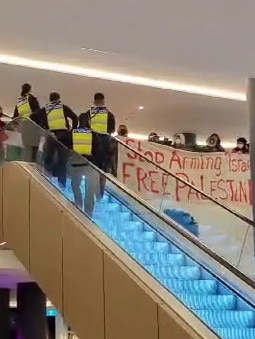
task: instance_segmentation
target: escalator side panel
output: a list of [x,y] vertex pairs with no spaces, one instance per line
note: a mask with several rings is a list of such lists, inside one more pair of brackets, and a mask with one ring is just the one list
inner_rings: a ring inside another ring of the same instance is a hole
[[[124,333],[126,333],[126,337],[130,338],[134,337],[139,338],[146,338],[150,339],[157,338],[158,332],[157,316],[158,306],[157,306],[160,301],[149,292],[144,293],[144,287],[138,284],[134,276],[128,272],[128,270],[117,262],[113,255],[109,253],[104,253],[105,283],[105,288],[106,296],[105,301],[106,311],[106,321],[108,325],[106,329],[107,338],[122,338]],[[131,329],[130,322],[133,324],[134,328]],[[143,313],[143,317],[139,316]]]
[[58,305],[59,312],[63,312],[63,302],[62,298],[63,292],[62,267],[62,238],[64,218],[63,208],[59,202],[42,190],[40,185],[31,179],[30,184],[30,204],[29,208],[30,214],[29,228],[30,236],[30,272],[36,279],[40,283],[43,290],[47,290],[48,295],[54,304]]
[[63,238],[63,270],[64,274],[63,279],[63,296],[64,312],[67,323],[72,324],[74,329],[79,333],[81,338],[104,338],[105,325],[104,316],[104,287],[103,283],[104,279],[103,272],[103,247],[87,233],[85,237],[84,227],[76,221],[69,215],[64,219]]
[[18,166],[7,162],[3,167],[3,183],[2,187],[3,201],[3,213],[2,217],[3,223],[3,230],[5,239],[11,246],[11,248],[15,249],[15,253],[18,258],[25,267],[30,270],[29,236],[29,211],[30,195],[29,191],[30,183],[30,178],[28,173],[18,170]]
[[[159,292],[163,288],[124,253],[119,249],[117,258],[110,240],[103,242],[105,236],[97,237],[100,232],[88,219],[78,219],[79,213],[74,216],[72,212],[72,205],[65,201],[63,204],[57,192],[53,194],[47,187],[43,179],[35,170],[30,176],[22,164],[8,163],[4,169],[4,192],[10,188],[10,192],[4,197],[4,226],[6,237],[16,254],[58,309],[60,309],[65,319],[76,333],[80,339],[90,338],[101,339],[131,339],[139,337],[139,339],[164,339],[173,337],[178,339],[205,338],[215,338],[215,335],[185,308],[185,312],[189,314],[192,320],[187,324],[184,320],[183,306],[177,310],[179,315],[169,310],[179,304],[166,290],[167,298],[162,297]],[[162,314],[161,310],[163,305],[169,311]],[[23,217],[24,214],[31,217]],[[150,284],[151,279],[154,283]]]

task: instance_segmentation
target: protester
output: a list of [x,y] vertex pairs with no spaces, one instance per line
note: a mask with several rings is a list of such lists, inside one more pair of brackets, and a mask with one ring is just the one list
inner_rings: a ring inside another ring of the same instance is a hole
[[179,149],[185,149],[185,136],[182,134],[176,134],[174,137],[173,147]]
[[225,150],[222,146],[221,144],[221,140],[218,134],[217,133],[213,133],[207,138],[206,142],[207,144],[204,149],[205,152],[225,152]]
[[164,137],[163,144],[163,145],[173,147],[173,142],[170,138],[166,137]]
[[158,134],[154,132],[151,132],[148,137],[148,141],[150,142],[157,143],[159,142],[160,138]]
[[249,152],[248,144],[247,140],[243,137],[241,137],[237,139],[237,143],[236,147],[232,150],[232,153],[243,154],[248,154]]
[[128,137],[128,129],[126,125],[119,125],[118,129],[117,133],[118,131],[118,136],[124,137]]

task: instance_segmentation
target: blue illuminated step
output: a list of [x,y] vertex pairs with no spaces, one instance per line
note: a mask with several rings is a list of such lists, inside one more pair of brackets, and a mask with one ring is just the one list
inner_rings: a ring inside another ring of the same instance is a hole
[[106,233],[114,237],[115,240],[127,240],[141,242],[147,241],[148,242],[152,241],[156,241],[156,233],[154,232],[143,232],[143,224],[137,222],[129,221],[125,223],[125,227],[123,227],[121,223],[117,222],[115,224],[111,222],[110,223],[106,221],[102,222],[99,220],[97,215],[97,222]]
[[235,308],[236,304],[236,297],[233,295],[206,295],[200,294],[202,295],[186,294],[179,294],[178,297],[185,305],[191,309],[196,310],[232,310]]
[[118,234],[117,236],[120,241],[125,240],[139,242],[155,242],[156,240],[156,236],[157,236],[155,232],[147,232],[127,231],[125,232],[118,232]]
[[121,224],[122,228],[122,231],[133,231],[142,232],[144,228],[144,226],[142,222],[136,221],[126,221],[122,226]]
[[104,203],[100,202],[100,208],[101,206],[103,210],[110,212],[120,212],[121,210],[121,205],[117,203]]
[[170,247],[169,243],[165,242],[148,242],[150,241],[144,242],[135,242],[128,240],[124,240],[126,241],[120,241],[119,245],[129,252],[153,252],[166,253],[170,252]]
[[221,311],[215,310],[196,310],[195,313],[207,324],[211,327],[216,328],[248,328],[255,327],[255,312],[251,311],[244,311],[230,310],[232,311],[225,310],[227,311],[219,310]]
[[118,216],[119,220],[123,222],[128,221],[130,221],[132,217],[132,214],[129,212],[127,212],[123,211],[119,213]]
[[161,264],[167,266],[172,265],[179,266],[183,266],[185,262],[185,256],[182,254],[162,253],[155,253],[135,252],[131,252],[130,254],[137,260],[143,264],[143,265],[156,264]]
[[253,328],[243,328],[239,329],[235,328],[217,328],[213,330],[222,338],[227,339],[254,339],[255,337],[255,329]]
[[171,291],[179,294],[180,293],[188,293],[197,295],[212,294],[216,294],[217,292],[217,281],[215,280],[190,280],[168,279],[162,279],[162,283]]
[[148,270],[151,274],[159,279],[172,278],[183,280],[199,280],[201,275],[201,271],[199,267],[185,266],[164,266],[148,265],[143,266]]

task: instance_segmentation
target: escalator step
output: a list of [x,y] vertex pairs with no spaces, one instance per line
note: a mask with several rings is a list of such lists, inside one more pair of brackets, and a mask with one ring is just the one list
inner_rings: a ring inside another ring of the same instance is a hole
[[112,212],[120,212],[121,210],[121,205],[117,203],[105,203],[101,201],[100,202],[99,204],[98,204],[103,211]]
[[168,266],[171,265],[180,266],[184,266],[185,260],[185,256],[182,254],[162,253],[145,253],[133,252],[131,253],[130,253],[133,257],[144,265],[153,264],[164,265]]
[[[109,220],[106,220],[102,221],[98,221],[101,226],[101,228],[105,230],[109,235],[113,236],[115,240],[127,240],[140,242],[147,241],[156,241],[156,233],[152,231],[151,237],[149,234],[148,236],[148,240],[146,240],[146,236],[143,236],[143,225],[142,223],[138,223],[131,221],[128,222],[130,226],[125,227],[126,229],[122,226],[120,222],[118,223],[114,223]],[[125,224],[127,223],[126,221]]]
[[214,296],[217,292],[217,288],[218,286],[217,281],[213,280],[190,280],[168,279],[162,279],[161,282],[171,291],[175,293],[188,293],[198,295],[210,294],[214,294]]
[[130,231],[126,232],[119,232],[117,236],[119,240],[127,240],[137,242],[155,242],[156,240],[156,233],[154,232],[144,231],[146,232],[140,232],[134,231],[136,232]]
[[170,249],[170,245],[166,242],[140,242],[124,241],[120,241],[119,243],[122,248],[123,248],[129,252],[152,252],[169,253]]
[[170,279],[172,278],[182,280],[199,280],[201,276],[201,271],[199,267],[193,266],[162,266],[160,267],[156,265],[145,265],[144,268],[148,270],[151,274],[159,279],[159,280],[164,279]]
[[123,231],[131,231],[142,232],[144,228],[144,227],[143,223],[138,221],[127,221],[120,226],[122,226],[121,229]]
[[118,215],[119,220],[123,222],[127,222],[132,220],[132,214],[129,212],[120,212]]
[[255,328],[244,328],[240,329],[234,328],[217,328],[213,330],[222,338],[225,339],[254,339],[255,337]]
[[205,323],[212,327],[217,328],[250,328],[255,327],[255,312],[251,311],[227,311],[205,310],[197,310],[199,311],[194,311]]
[[231,310],[235,309],[236,303],[236,297],[233,295],[201,295],[183,294],[179,294],[178,297],[185,305],[191,309],[196,310]]

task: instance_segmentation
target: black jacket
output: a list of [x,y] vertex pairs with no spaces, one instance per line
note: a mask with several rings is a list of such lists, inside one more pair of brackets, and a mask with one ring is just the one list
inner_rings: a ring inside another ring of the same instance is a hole
[[[47,116],[45,107],[40,110],[34,113],[30,116],[31,120],[32,120],[40,126],[45,129],[49,129]],[[68,120],[69,117],[72,121],[72,127],[73,129],[77,128],[78,124],[78,118],[76,115],[68,106],[64,105],[63,104],[63,108],[66,124],[67,131],[71,129],[71,127]]]
[[[109,111],[108,112],[107,130],[107,133],[111,134],[115,132],[115,128],[116,128],[115,118],[114,114]],[[86,111],[88,112],[82,113],[80,115],[80,121],[82,118],[83,124],[83,125],[87,127],[87,128],[91,128],[90,123],[90,110]]]
[[[31,94],[29,94],[29,98],[28,99],[30,107],[33,113],[35,113],[35,112],[40,110],[40,106],[38,101],[36,97]],[[16,104],[14,111],[13,118],[15,118],[19,117],[18,108],[17,110],[17,106]]]

